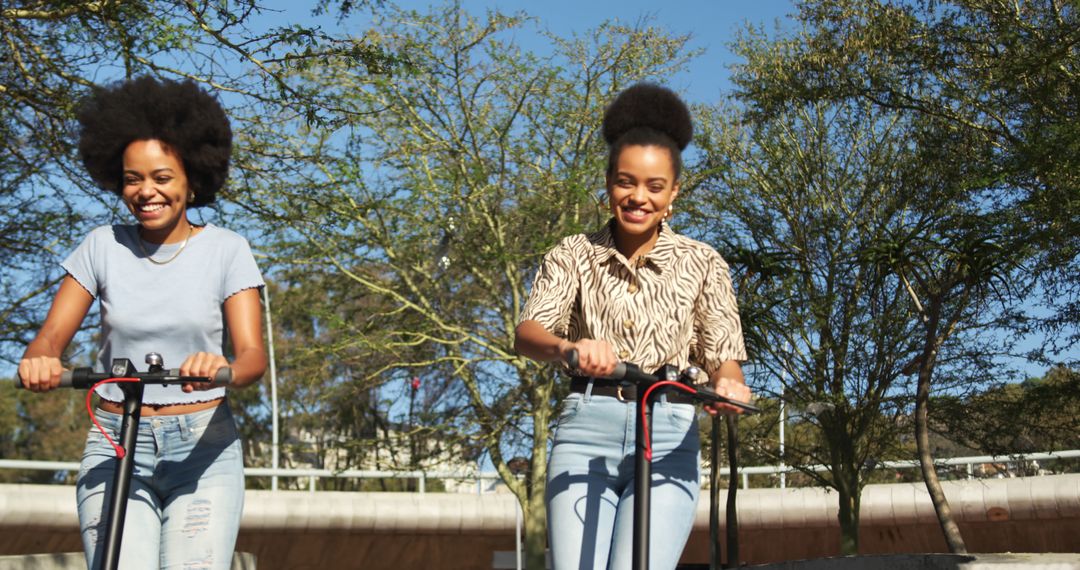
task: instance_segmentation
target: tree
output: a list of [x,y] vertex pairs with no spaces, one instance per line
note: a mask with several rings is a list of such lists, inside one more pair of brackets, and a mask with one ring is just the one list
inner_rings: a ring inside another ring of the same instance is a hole
[[[393,52],[408,53],[408,61],[392,75],[374,77],[339,66],[325,66],[291,78],[310,89],[334,93],[344,111],[340,130],[293,130],[295,116],[268,117],[251,147],[250,161],[262,165],[245,173],[244,185],[252,189],[252,213],[263,220],[275,263],[317,274],[340,274],[345,281],[332,293],[337,304],[366,304],[366,309],[345,319],[323,320],[322,326],[340,331],[350,345],[389,359],[363,362],[352,378],[335,378],[355,392],[419,376],[425,386],[439,386],[443,396],[430,409],[428,429],[463,449],[482,448],[524,509],[529,568],[542,568],[546,533],[543,505],[552,402],[559,396],[554,368],[538,365],[512,352],[513,331],[541,254],[563,236],[602,223],[597,192],[603,185],[604,149],[596,134],[603,107],[615,92],[641,78],[667,75],[681,63],[685,37],[669,37],[652,28],[607,24],[582,37],[564,39],[548,36],[552,55],[543,57],[522,51],[511,38],[528,20],[495,12],[476,19],[452,3],[427,14],[393,11],[375,25],[375,41]],[[510,469],[510,458],[527,457],[525,469]],[[348,347],[326,345],[326,355],[336,358]]]
[[993,207],[1012,216],[1003,229],[1016,243],[1027,243],[1029,272],[1039,281],[1048,317],[1029,301],[1029,313],[1020,315],[1026,333],[1039,329],[1047,337],[1046,352],[1026,355],[1047,363],[1080,341],[1080,298],[1078,229],[1077,159],[1080,142],[1080,82],[1080,9],[1068,0],[1041,0],[1013,4],[989,0],[892,2],[874,0],[827,0],[802,3],[799,16],[804,32],[780,41],[758,78],[739,87],[756,101],[754,112],[765,116],[801,100],[859,98],[876,106],[919,118],[922,126],[912,141],[965,174],[967,182],[955,190],[970,195],[984,194],[975,202],[981,212]]
[[[826,0],[800,5],[801,34],[769,43],[755,55],[753,73],[738,84],[753,117],[762,121],[813,102],[861,101],[882,111],[896,113],[910,123],[916,162],[937,176],[926,179],[916,211],[922,224],[899,228],[870,255],[899,278],[921,320],[922,351],[907,370],[918,375],[916,431],[925,478],[951,550],[959,553],[965,549],[938,484],[928,447],[928,403],[942,348],[980,340],[974,331],[1008,325],[1022,335],[1037,325],[1067,332],[1065,346],[1076,341],[1077,271],[1075,150],[1080,141],[1075,119],[1078,106],[1076,72],[1080,65],[1075,4],[1050,0],[1011,5],[992,1],[891,3],[868,0]],[[1032,293],[1033,278],[1043,287],[1054,317],[1043,320],[1016,302]],[[1023,262],[1036,269],[1033,273],[1018,270]]]
[[[313,27],[297,25],[258,27],[258,16],[267,10],[257,0],[223,3],[188,0],[93,1],[53,2],[18,0],[0,5],[0,105],[0,260],[0,360],[13,366],[40,325],[62,272],[58,263],[93,226],[126,219],[113,195],[98,190],[83,172],[75,153],[74,110],[80,98],[94,86],[141,74],[192,79],[218,94],[230,111],[235,132],[242,133],[249,117],[289,111],[304,117],[309,124],[319,124],[334,104],[320,93],[287,83],[288,74],[315,64],[334,62],[373,72],[393,66],[394,57],[361,38],[335,38]],[[251,390],[234,397],[248,453],[258,453],[259,415],[258,392]],[[19,398],[22,423],[3,432],[14,437],[48,425],[48,403]],[[242,195],[242,188],[227,186],[216,209],[197,212],[196,219],[219,221],[229,215],[228,201]],[[317,10],[338,10],[341,15],[369,5],[366,1],[338,3],[322,0]],[[39,448],[16,446],[3,452],[40,459],[54,456]],[[59,405],[76,394],[52,395],[45,397]],[[86,363],[85,354],[75,351],[66,362]],[[78,446],[82,436],[73,432],[57,437],[72,437]],[[84,323],[91,327],[97,318],[90,315]],[[237,147],[245,145],[242,135],[237,137]],[[75,345],[87,339],[80,334]]]
[[903,151],[896,123],[865,108],[810,105],[759,124],[739,124],[737,116],[720,114],[702,141],[712,177],[694,192],[695,218],[711,220],[703,237],[712,241],[735,267],[744,328],[754,334],[753,379],[786,376],[784,398],[803,407],[816,402],[829,407],[815,418],[823,438],[789,444],[787,459],[794,465],[826,464],[829,472],[809,475],[838,491],[843,553],[857,552],[859,496],[868,472],[868,460],[888,452],[895,440],[895,425],[903,413],[902,376],[902,354],[911,350],[910,328],[903,316],[906,300],[885,285],[887,279],[860,259],[860,253],[903,213],[904,204],[892,190]]
[[943,437],[985,454],[998,455],[1016,454],[1022,456],[1025,452],[1076,449],[1080,441],[1080,372],[1062,367],[1054,367],[1041,378],[1031,378],[1020,383],[997,384],[967,399],[944,395],[934,404],[938,412],[934,424],[935,431]]
[[[0,457],[12,459],[30,458],[46,461],[69,461],[80,456],[85,439],[89,422],[84,400],[85,394],[68,390],[49,398],[42,398],[35,394],[23,391],[5,390],[0,409],[11,413],[8,425],[0,426],[4,433],[0,437]],[[6,482],[33,483],[63,482],[74,483],[76,473],[59,471],[11,471],[0,474]]]
[[[795,466],[827,465],[827,473],[805,472],[821,484],[837,490],[843,553],[858,552],[859,495],[879,461],[908,454],[900,434],[910,427],[912,399],[908,366],[924,349],[919,332],[921,322],[902,279],[879,253],[900,234],[914,241],[934,242],[945,225],[941,212],[925,208],[928,191],[935,179],[908,141],[916,125],[899,114],[855,100],[806,102],[765,117],[751,113],[755,101],[738,97],[743,106],[715,112],[700,142],[705,151],[702,185],[690,193],[692,230],[716,245],[734,267],[742,317],[752,352],[752,377],[763,386],[783,378],[783,398],[818,430],[789,439],[785,460]],[[984,320],[966,321],[964,341],[945,345],[942,368],[950,373],[939,389],[956,389],[984,381],[995,351],[973,333],[998,323],[995,313]],[[749,63],[736,69],[737,82],[755,75],[764,45],[742,43]]]
[[[319,93],[288,84],[285,73],[317,63],[332,61],[376,71],[391,65],[394,58],[360,38],[339,39],[313,28],[296,25],[255,29],[251,25],[265,9],[255,0],[225,4],[191,0],[171,0],[46,2],[19,0],[0,6],[0,39],[5,47],[0,57],[0,257],[6,261],[0,267],[0,359],[14,363],[35,331],[61,275],[57,263],[92,226],[119,219],[115,199],[97,190],[82,170],[74,153],[73,115],[79,99],[93,86],[142,73],[194,80],[216,91],[229,103],[237,131],[246,120],[245,113],[265,114],[270,109],[291,109],[316,124],[333,104]],[[337,8],[345,13],[368,2],[342,2]],[[325,10],[334,6],[325,0],[318,5]],[[225,198],[236,195],[230,187]]]

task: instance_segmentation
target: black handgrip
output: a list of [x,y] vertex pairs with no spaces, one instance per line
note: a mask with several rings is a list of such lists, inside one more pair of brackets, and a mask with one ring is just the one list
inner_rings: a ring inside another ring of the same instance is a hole
[[[601,378],[620,380],[624,379],[636,380],[642,372],[635,365],[624,362],[618,362],[611,374],[603,376]],[[577,370],[579,363],[578,351],[572,348],[566,360],[566,362],[571,370]],[[653,378],[650,374],[648,378]]]
[[150,382],[153,383],[165,383],[174,384],[182,382],[188,382],[209,383],[215,386],[226,386],[232,383],[233,379],[233,372],[231,368],[226,366],[218,369],[213,377],[200,377],[186,376],[182,375],[180,369],[170,369],[162,380],[166,380],[166,382]]
[[752,404],[732,399],[722,396],[710,389],[703,387],[696,387],[698,397],[714,402],[722,403],[734,406],[743,410],[749,413],[760,413],[761,409]]
[[[58,385],[59,388],[69,388],[72,386],[73,378],[73,371],[69,370],[63,370],[60,377],[60,382]],[[20,389],[26,389],[26,387],[23,383],[21,378],[16,374],[14,381],[15,388]]]
[[233,371],[231,367],[222,367],[217,370],[213,379],[213,384],[217,386],[225,386],[230,385],[233,381]]
[[579,357],[577,349],[571,349],[568,356],[566,360],[567,365],[573,370],[577,370],[579,363]]

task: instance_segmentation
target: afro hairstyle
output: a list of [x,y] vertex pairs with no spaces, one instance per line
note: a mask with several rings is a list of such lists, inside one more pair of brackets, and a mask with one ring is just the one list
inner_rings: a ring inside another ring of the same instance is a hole
[[188,206],[197,207],[212,203],[227,177],[231,152],[232,133],[226,113],[217,99],[190,80],[179,81],[144,76],[95,89],[81,101],[77,116],[80,127],[78,148],[80,157],[88,173],[100,188],[118,194],[122,192],[123,153],[129,144],[138,140],[158,140],[179,156],[194,197]]
[[671,155],[676,179],[680,176],[682,166],[681,153],[691,141],[693,133],[691,115],[685,103],[670,89],[651,83],[638,83],[621,92],[607,108],[603,119],[602,134],[609,147],[608,175],[614,172],[621,150],[627,146],[658,146],[668,149]]

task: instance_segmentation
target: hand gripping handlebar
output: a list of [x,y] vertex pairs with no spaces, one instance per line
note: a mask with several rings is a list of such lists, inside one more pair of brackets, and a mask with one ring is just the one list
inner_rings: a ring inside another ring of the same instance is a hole
[[[97,382],[114,378],[135,378],[144,384],[210,383],[216,386],[226,386],[232,383],[233,378],[232,369],[228,367],[223,367],[218,370],[213,378],[196,376],[182,376],[179,369],[162,370],[155,372],[116,373],[108,372],[102,373],[94,371],[88,367],[62,371],[59,387],[66,388],[87,389],[93,386]],[[14,382],[17,388],[25,388],[20,378],[17,375]]]

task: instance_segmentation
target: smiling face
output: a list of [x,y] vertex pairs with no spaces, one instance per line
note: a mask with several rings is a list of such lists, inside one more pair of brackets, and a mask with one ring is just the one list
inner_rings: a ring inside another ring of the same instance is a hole
[[608,176],[607,185],[611,209],[616,221],[616,243],[628,243],[630,250],[621,252],[628,257],[645,252],[640,249],[650,247],[658,237],[658,227],[665,217],[679,190],[670,153],[667,149],[659,146],[628,145],[622,149],[613,170]]
[[159,140],[136,140],[127,146],[123,155],[122,199],[141,225],[143,239],[160,243],[169,243],[183,240],[190,232],[186,213],[190,192],[184,168],[179,157]]

